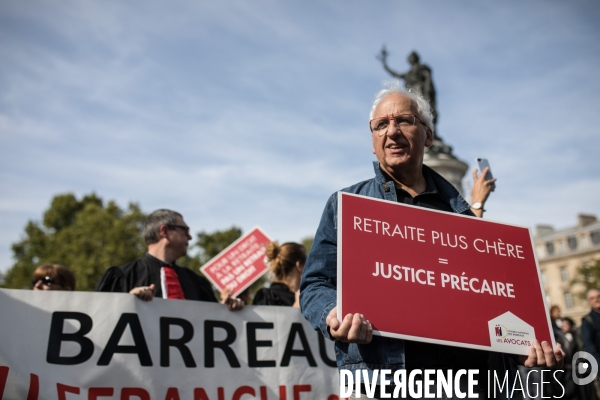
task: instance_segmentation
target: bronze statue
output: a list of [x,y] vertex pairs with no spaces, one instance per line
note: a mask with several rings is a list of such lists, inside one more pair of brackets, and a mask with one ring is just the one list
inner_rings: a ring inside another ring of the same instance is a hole
[[381,52],[376,58],[382,62],[384,69],[393,76],[404,80],[406,88],[410,88],[421,93],[423,97],[429,100],[432,109],[434,130],[434,137],[432,145],[425,150],[424,160],[426,164],[441,174],[447,179],[462,193],[462,185],[461,180],[468,168],[467,164],[457,158],[453,153],[452,147],[444,142],[436,126],[438,118],[438,114],[436,104],[436,93],[432,78],[432,70],[426,65],[420,63],[418,54],[414,51],[407,57],[411,67],[406,73],[398,73],[387,66],[387,58],[388,54],[384,45]]
[[411,88],[421,93],[423,97],[429,100],[433,114],[433,124],[436,125],[438,116],[436,106],[436,96],[433,82],[431,69],[427,65],[419,63],[419,55],[414,51],[410,53],[408,60],[411,66],[410,70],[404,73],[398,73],[387,66],[387,57],[388,53],[384,45],[380,54],[377,58],[381,61],[385,70],[393,76],[404,80],[406,88]]

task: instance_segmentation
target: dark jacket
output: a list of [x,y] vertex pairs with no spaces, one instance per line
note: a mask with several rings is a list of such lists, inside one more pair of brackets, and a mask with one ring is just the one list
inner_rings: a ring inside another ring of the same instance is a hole
[[[143,258],[122,266],[109,268],[103,275],[96,286],[96,291],[105,292],[128,292],[135,287],[155,285],[155,297],[162,297],[162,292],[160,272],[163,262],[148,254],[146,254]],[[207,279],[198,275],[191,270],[177,265],[174,263],[170,266],[176,271],[184,296],[188,300],[193,300],[217,302],[217,300],[210,284]]]
[[280,282],[275,282],[271,284],[270,288],[261,288],[255,295],[252,304],[257,305],[289,306],[293,306],[295,302],[295,293],[291,292],[288,286]]
[[594,356],[596,360],[600,365],[600,313],[592,310],[590,313],[583,318],[581,327],[584,346],[584,350]]

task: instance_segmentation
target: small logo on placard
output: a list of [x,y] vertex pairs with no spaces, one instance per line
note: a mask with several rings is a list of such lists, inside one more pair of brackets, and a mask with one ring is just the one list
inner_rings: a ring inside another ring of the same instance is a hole
[[492,348],[499,351],[515,352],[521,354],[528,354],[529,348],[532,344],[532,340],[535,339],[535,332],[533,327],[510,312],[505,313],[489,321],[488,324],[490,339],[490,343]]
[[495,327],[495,332],[497,337],[504,337],[506,336],[508,332],[507,328],[499,324],[498,323]]

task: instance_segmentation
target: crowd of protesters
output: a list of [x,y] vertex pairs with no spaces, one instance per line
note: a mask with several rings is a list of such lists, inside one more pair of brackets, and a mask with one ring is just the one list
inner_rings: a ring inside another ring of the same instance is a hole
[[[144,225],[143,234],[147,247],[147,252],[142,258],[121,266],[115,266],[108,268],[96,285],[96,291],[105,292],[123,292],[132,294],[144,301],[149,301],[156,297],[167,299],[192,300],[218,302],[209,280],[187,268],[177,265],[176,260],[186,255],[189,241],[191,237],[188,226],[180,213],[165,209],[153,211],[147,218]],[[270,242],[266,250],[266,256],[273,282],[270,287],[259,289],[254,298],[254,305],[274,305],[299,307],[298,302],[299,289],[303,266],[307,257],[307,249],[301,244],[290,242],[280,245],[276,242]],[[32,285],[34,290],[75,290],[75,276],[68,268],[57,264],[46,264],[38,267],[33,274]],[[221,302],[233,311],[242,309],[252,299],[252,294],[247,289],[235,298],[228,289],[220,293]]]

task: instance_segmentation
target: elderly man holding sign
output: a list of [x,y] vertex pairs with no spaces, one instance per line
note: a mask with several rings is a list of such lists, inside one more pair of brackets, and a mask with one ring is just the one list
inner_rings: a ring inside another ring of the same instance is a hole
[[[409,372],[413,370],[479,370],[479,384],[469,390],[482,398],[488,398],[485,381],[486,371],[513,369],[512,365],[518,361],[528,367],[537,366],[557,367],[562,364],[564,354],[558,345],[554,350],[549,342],[533,340],[528,356],[513,356],[472,348],[465,348],[373,335],[373,327],[366,314],[350,313],[338,318],[337,310],[338,258],[338,193],[330,197],[323,214],[303,273],[300,301],[303,314],[325,337],[335,341],[337,363],[340,371],[351,371],[343,376],[363,377],[362,386],[368,396],[390,398],[380,390],[382,382],[375,374],[384,370]],[[425,148],[431,146],[433,139],[433,118],[429,104],[420,94],[403,90],[398,81],[393,81],[377,94],[370,116],[373,151],[378,161],[374,163],[375,177],[347,188],[343,192],[451,213],[474,216],[469,205],[449,182],[423,163]],[[402,310],[414,306],[410,304],[381,304],[380,307],[388,308],[397,319],[402,319]],[[443,299],[431,299],[430,307],[443,307]],[[364,297],[364,304],[376,302],[378,298]],[[361,293],[352,293],[351,296],[360,298]],[[383,392],[392,393],[388,385]]]

